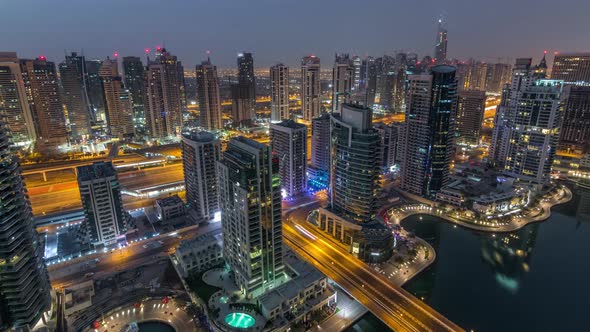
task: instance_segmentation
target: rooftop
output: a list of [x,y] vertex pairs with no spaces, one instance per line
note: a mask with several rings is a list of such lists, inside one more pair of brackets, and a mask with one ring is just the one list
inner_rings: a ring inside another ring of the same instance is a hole
[[82,181],[86,181],[104,178],[114,176],[116,176],[116,172],[111,162],[96,162],[91,165],[79,166],[77,167],[78,175],[78,179]]

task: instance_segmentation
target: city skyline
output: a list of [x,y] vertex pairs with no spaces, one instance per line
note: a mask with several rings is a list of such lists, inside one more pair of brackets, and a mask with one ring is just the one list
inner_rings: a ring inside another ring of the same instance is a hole
[[[117,52],[122,56],[143,56],[146,48],[150,48],[153,54],[157,46],[167,46],[189,68],[199,63],[209,49],[213,61],[221,68],[234,68],[236,54],[245,51],[254,53],[256,68],[265,68],[279,61],[295,68],[301,56],[313,54],[330,60],[335,52],[346,52],[352,55],[380,55],[401,50],[432,56],[439,15],[443,15],[445,27],[448,31],[448,57],[462,59],[473,58],[489,62],[498,62],[498,58],[504,58],[503,62],[511,63],[516,58],[533,54],[541,54],[543,50],[565,52],[586,51],[579,46],[590,44],[590,38],[583,33],[590,27],[581,14],[590,10],[590,3],[576,3],[576,12],[568,11],[569,19],[549,27],[546,23],[574,4],[574,0],[567,0],[557,7],[548,1],[536,4],[497,2],[492,6],[481,4],[465,4],[453,1],[404,4],[403,10],[399,10],[398,4],[374,0],[359,7],[348,0],[335,6],[332,2],[315,4],[317,10],[308,12],[300,2],[284,1],[277,3],[264,1],[257,5],[224,2],[200,3],[167,3],[167,11],[161,11],[157,1],[148,1],[140,6],[137,2],[109,2],[90,12],[81,7],[60,7],[61,0],[50,4],[38,1],[23,3],[11,2],[2,4],[5,12],[31,12],[26,17],[10,16],[1,23],[5,30],[14,31],[5,40],[4,49],[18,52],[19,58],[34,58],[44,54],[51,62],[62,59],[66,51],[83,52],[88,59],[104,58]],[[371,23],[364,24],[336,25],[323,18],[324,9],[329,10],[337,18]],[[309,16],[307,21],[316,23],[303,25],[299,23],[300,12]],[[152,23],[154,19],[167,25],[167,29],[161,29]],[[57,22],[51,18],[61,15],[71,18]],[[226,19],[231,19],[231,24],[217,24]],[[277,14],[284,11],[292,14],[287,17]],[[353,11],[348,10],[353,4],[357,8]],[[526,16],[526,26],[521,23]],[[500,17],[503,24],[497,24]]]

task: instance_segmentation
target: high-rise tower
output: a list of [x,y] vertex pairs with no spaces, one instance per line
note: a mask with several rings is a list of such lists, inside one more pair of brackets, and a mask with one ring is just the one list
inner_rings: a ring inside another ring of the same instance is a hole
[[557,80],[562,80],[567,83],[581,83],[590,84],[590,52],[576,52],[574,53],[560,53],[555,55],[551,74],[551,78]]
[[280,63],[270,67],[271,97],[271,122],[279,122],[290,118],[289,105],[289,68]]
[[458,137],[457,142],[468,145],[477,145],[480,140],[480,134],[485,108],[486,95],[484,91],[474,90],[469,91],[459,91],[457,102],[456,127]]
[[67,143],[67,136],[66,125],[56,71],[54,63],[46,61],[45,57],[41,57],[34,60],[21,60],[21,70],[33,119],[35,125],[36,139],[36,145],[39,150],[45,152],[55,152],[58,146]]
[[348,54],[336,54],[332,75],[332,112],[339,112],[342,104],[350,102],[352,93],[354,74],[354,68],[353,63]]
[[19,330],[29,331],[42,317],[43,312],[50,308],[50,288],[49,280],[43,259],[43,246],[39,240],[32,214],[28,197],[17,159],[11,152],[12,144],[9,137],[9,132],[4,123],[0,121],[0,184],[1,205],[0,212],[0,330],[6,331]]
[[146,130],[145,101],[145,86],[144,67],[140,58],[133,56],[123,57],[124,81],[126,86],[131,96],[133,109],[133,115],[135,131],[140,135],[144,135]]
[[108,129],[111,136],[121,139],[129,138],[134,135],[133,110],[129,93],[124,87],[121,76],[119,74],[117,60],[112,60],[108,58],[102,63],[99,73],[101,78],[104,91],[106,110],[106,117]]
[[246,112],[250,114],[255,114],[256,100],[256,86],[254,72],[253,57],[251,53],[242,52],[238,54],[237,60],[238,72],[238,84],[246,88],[247,90],[248,102],[246,106],[248,109]]
[[281,182],[281,192],[283,197],[291,197],[304,192],[307,187],[307,126],[297,123],[292,120],[286,120],[279,123],[271,124],[270,129],[271,148],[274,156],[279,158],[279,171]]
[[219,161],[221,153],[221,143],[213,134],[205,131],[201,131],[183,135],[181,144],[182,152],[187,204],[195,211],[199,221],[208,221],[214,218],[215,214],[219,212],[219,201],[218,197],[219,187],[215,164]]
[[223,128],[221,113],[221,106],[219,86],[219,81],[217,73],[217,67],[211,64],[211,62],[208,58],[207,60],[196,66],[196,71],[197,93],[199,103],[200,117],[200,123],[202,127],[208,130],[215,130]]
[[439,18],[438,23],[437,35],[436,39],[434,55],[434,59],[437,64],[441,64],[445,62],[447,57],[447,31],[444,27],[442,18]]
[[171,55],[166,49],[158,49],[155,60],[149,62],[147,69],[146,90],[146,97],[147,101],[146,116],[147,124],[149,135],[152,139],[157,139],[180,134],[183,121],[182,116],[184,83],[179,71],[180,65],[176,56]]
[[432,68],[430,74],[412,75],[408,77],[409,83],[406,104],[406,136],[404,140],[404,159],[402,167],[401,184],[403,189],[414,194],[432,198],[448,182],[452,155],[454,147],[454,128],[453,117],[456,112],[457,100],[457,84],[455,76],[456,68],[451,66],[441,65]]
[[72,51],[71,55],[66,55],[65,61],[59,64],[60,77],[63,89],[63,101],[65,105],[69,121],[71,135],[74,140],[79,140],[91,134],[91,128],[90,128],[92,116],[88,94],[88,76],[86,66],[86,61],[84,56],[80,56],[76,53]]
[[223,248],[226,261],[234,272],[234,281],[247,298],[253,298],[276,286],[282,279],[284,274],[281,214],[281,204],[279,162],[278,157],[272,157],[270,147],[244,137],[230,139],[222,160],[218,162],[218,172],[220,184],[220,204],[222,212]]
[[17,54],[13,52],[0,52],[0,121],[4,122],[6,129],[11,133],[10,138],[15,146],[23,146],[31,144],[35,141],[36,137],[35,127],[32,114],[29,105],[26,91]]
[[320,109],[320,97],[321,93],[320,88],[320,60],[318,57],[311,55],[303,58],[301,64],[301,91],[302,111],[303,119],[310,121],[314,118],[319,116],[321,112]]

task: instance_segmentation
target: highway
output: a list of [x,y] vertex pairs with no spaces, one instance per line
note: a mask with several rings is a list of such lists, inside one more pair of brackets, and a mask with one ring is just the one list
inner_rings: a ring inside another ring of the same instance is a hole
[[334,245],[312,229],[306,228],[313,236],[307,235],[295,229],[294,225],[287,223],[283,223],[283,235],[285,242],[307,261],[346,290],[374,314],[395,331],[464,331],[461,328],[400,287],[395,286],[382,276],[374,271],[363,262],[357,259],[341,248]]
[[[45,184],[45,182],[33,181],[29,181],[25,178],[34,215],[42,215],[71,210],[81,208],[81,203],[77,181],[71,172],[70,176],[66,175],[62,178],[63,182]],[[183,172],[181,163],[170,165],[147,168],[139,170],[129,171],[118,174],[120,184],[123,189],[132,190],[183,180]],[[146,199],[140,199],[123,196],[125,207],[129,210],[144,207],[150,204],[154,200]]]

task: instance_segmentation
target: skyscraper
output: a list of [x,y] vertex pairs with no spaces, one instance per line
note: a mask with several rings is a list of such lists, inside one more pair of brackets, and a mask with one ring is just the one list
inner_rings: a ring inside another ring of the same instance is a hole
[[140,57],[129,56],[123,58],[124,79],[125,85],[129,91],[132,100],[134,125],[136,132],[141,135],[145,135],[146,126],[145,105],[144,107],[145,97],[145,86],[144,67]]
[[108,129],[111,136],[121,139],[129,138],[134,135],[133,112],[130,96],[128,91],[124,88],[121,76],[119,76],[117,60],[112,60],[108,58],[102,63],[99,73],[101,78],[104,91],[106,110],[106,116]]
[[435,44],[434,59],[436,64],[441,64],[445,62],[447,58],[447,30],[443,26],[443,21],[439,17],[438,24],[437,35]]
[[86,67],[86,62],[84,56],[80,56],[73,51],[70,56],[66,55],[65,61],[59,64],[60,77],[63,89],[63,101],[65,105],[69,121],[71,135],[74,140],[79,140],[91,134],[91,121],[92,117],[91,113],[87,87],[88,81],[88,77]]
[[286,120],[279,123],[270,125],[270,131],[271,147],[273,155],[279,158],[279,172],[281,183],[281,193],[283,197],[292,197],[305,191],[307,187],[307,180],[306,176],[307,170],[307,126],[297,123],[292,120]]
[[362,81],[361,74],[363,62],[360,56],[354,56],[352,57],[353,67],[353,85],[352,89],[353,93],[357,93],[360,92],[361,82]]
[[510,132],[505,169],[506,174],[519,179],[536,183],[547,183],[550,179],[550,173],[557,147],[561,119],[560,98],[563,81],[549,80],[540,79],[524,90],[517,100],[515,111],[510,121]]
[[563,108],[563,119],[560,134],[559,143],[560,149],[579,154],[590,152],[590,87],[586,86],[582,86],[566,85],[562,94]]
[[301,67],[301,91],[302,111],[303,119],[309,121],[319,116],[321,112],[320,105],[320,97],[321,93],[320,86],[320,60],[318,57],[311,55],[302,58]]
[[551,74],[551,78],[555,80],[562,80],[567,83],[579,83],[581,82],[590,83],[590,52],[577,52],[573,53],[560,53],[555,55]]
[[180,134],[183,121],[182,114],[184,82],[179,72],[179,64],[176,56],[171,55],[166,49],[158,49],[155,60],[148,63],[147,71],[146,90],[146,97],[147,101],[146,116],[147,124],[149,135],[152,139],[159,139]]
[[253,58],[251,53],[243,53],[239,53],[237,58],[238,74],[238,84],[247,88],[248,94],[248,102],[246,105],[248,109],[246,112],[251,114],[255,114],[256,100],[256,86],[254,73]]
[[381,139],[381,153],[380,157],[381,165],[384,171],[390,171],[394,165],[397,161],[398,151],[398,145],[399,131],[398,126],[393,125],[387,125],[381,122],[374,124],[374,128],[378,131]]
[[256,118],[256,114],[251,102],[249,88],[246,84],[236,83],[231,85],[232,105],[232,118],[234,127],[246,126],[250,126],[255,119]]
[[56,71],[55,63],[46,61],[45,57],[41,57],[34,60],[21,60],[21,69],[31,112],[33,116],[33,121],[35,125],[36,139],[36,145],[39,150],[45,152],[55,152],[58,146],[67,143],[67,136],[66,125]]
[[17,54],[13,52],[0,52],[0,121],[4,122],[7,130],[11,133],[10,140],[17,146],[23,146],[31,144],[35,141],[36,137],[35,127],[32,114],[29,105],[26,91]]
[[[11,152],[10,134],[4,123],[0,121],[0,184],[0,194],[2,198],[0,215],[0,330],[29,330],[42,318],[43,312],[49,309],[51,301],[49,280],[43,259],[43,245],[39,240],[32,214],[28,197],[17,159]],[[0,74],[2,69],[4,65],[0,65]]]
[[312,123],[311,128],[312,128],[311,157],[311,166],[309,170],[310,177],[322,184],[327,184],[329,171],[330,159],[330,115],[326,113],[317,118],[312,119]]
[[504,84],[510,82],[511,76],[511,68],[510,64],[498,63],[488,65],[487,72],[486,84],[485,89],[486,92],[500,93]]
[[195,211],[199,221],[208,221],[214,219],[215,214],[219,212],[218,181],[216,170],[216,163],[219,161],[221,153],[221,145],[219,140],[211,133],[205,131],[201,131],[183,135],[181,144],[182,152],[187,204]]
[[111,162],[96,162],[91,165],[81,166],[77,167],[77,177],[80,194],[85,217],[84,226],[87,236],[85,240],[96,247],[112,245],[116,243],[118,237],[126,232],[127,223],[123,208],[121,194],[117,174]]
[[480,140],[480,133],[485,110],[485,103],[486,97],[484,91],[473,90],[469,91],[460,91],[458,95],[457,104],[456,127],[458,136],[457,141],[459,143],[469,145],[477,145]]
[[91,122],[92,122],[96,125],[106,121],[104,93],[101,80],[99,75],[99,71],[102,64],[101,60],[94,59],[86,61],[87,81],[87,92],[90,105]]
[[510,84],[505,85],[502,92],[502,98],[497,110],[494,122],[494,130],[492,138],[492,143],[490,147],[490,158],[503,167],[508,156],[508,149],[518,101],[526,89],[539,79],[544,79],[546,74],[546,65],[543,59],[539,66],[532,66],[532,58],[518,58],[512,71],[512,78]]
[[217,74],[217,67],[211,64],[210,60],[209,59],[196,66],[197,98],[198,96],[200,115],[200,123],[202,127],[208,130],[215,130],[223,128],[221,113],[221,106],[219,86],[219,80]]
[[402,167],[401,185],[404,190],[417,195],[428,197],[434,197],[439,190],[448,183],[451,159],[454,146],[454,130],[453,116],[456,112],[457,96],[457,84],[455,76],[456,67],[440,65],[432,68],[430,74],[412,75],[408,76],[409,84],[406,103],[406,131],[404,160]]
[[276,286],[282,280],[284,269],[282,247],[281,206],[279,160],[271,155],[270,147],[244,137],[238,137],[230,140],[221,160],[217,165],[220,184],[220,204],[222,212],[223,249],[226,261],[234,272],[234,281],[247,298],[253,298]]
[[375,102],[376,93],[377,87],[377,66],[374,58],[368,57],[364,60],[363,67],[364,72],[362,75],[364,81],[365,97],[364,106],[372,108]]
[[280,63],[270,67],[271,97],[271,122],[277,122],[291,118],[289,110],[289,68]]
[[341,114],[331,114],[330,145],[330,176],[329,201],[332,211],[344,218],[360,223],[367,223],[373,219],[377,211],[377,204],[378,180],[381,173],[381,139],[378,131],[372,128],[372,109],[350,104],[343,104]]
[[353,63],[348,54],[336,54],[332,75],[332,112],[339,112],[342,104],[350,102],[352,93],[354,74],[354,68]]

